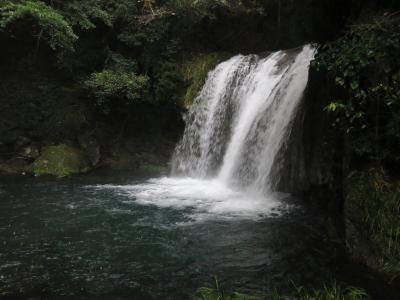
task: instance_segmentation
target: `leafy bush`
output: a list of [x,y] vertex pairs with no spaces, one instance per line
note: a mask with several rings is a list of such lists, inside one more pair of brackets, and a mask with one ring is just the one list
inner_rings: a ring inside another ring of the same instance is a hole
[[84,30],[87,30],[96,28],[95,21],[100,21],[108,26],[112,26],[112,11],[107,10],[107,1],[101,0],[88,0],[82,1],[79,0],[75,1],[66,1],[62,4],[61,11],[70,24],[75,27],[76,26]]
[[111,70],[105,70],[100,72],[94,73],[84,82],[86,86],[96,99],[96,105],[102,108],[104,112],[108,113],[111,108],[111,103],[113,99],[124,99],[126,104],[131,104],[141,99],[146,89],[148,81],[148,77],[143,75],[137,75],[132,72],[117,71]]
[[170,24],[167,19],[158,19],[154,21],[146,24],[138,24],[138,22],[132,22],[125,27],[123,31],[119,34],[118,38],[123,42],[128,45],[134,47],[150,45],[153,45],[158,42],[162,42],[167,36]]
[[400,71],[400,18],[397,13],[392,15],[386,14],[378,17],[370,17],[367,22],[351,26],[345,36],[321,48],[314,64],[320,70],[327,72],[329,76],[342,91],[342,96],[338,99],[331,99],[332,103],[326,107],[326,110],[336,115],[336,121],[334,125],[345,131],[349,138],[354,153],[370,160],[400,163]]
[[125,57],[120,54],[112,52],[109,52],[108,58],[106,62],[104,70],[92,73],[84,82],[84,85],[89,92],[96,100],[95,105],[102,109],[104,113],[109,113],[112,108],[114,102],[118,100],[118,105],[122,104],[129,105],[134,104],[138,101],[146,99],[146,95],[148,92],[149,84],[149,77],[145,75],[137,75],[137,64],[135,60]]
[[59,12],[42,2],[38,1],[25,1],[14,3],[10,1],[2,1],[0,4],[0,29],[4,31],[5,30],[10,29],[11,25],[17,26],[24,21],[33,20],[38,26],[32,33],[33,36],[37,36],[38,44],[42,38],[46,42],[51,49],[59,51],[74,51],[74,43],[78,38],[73,31],[71,26]]

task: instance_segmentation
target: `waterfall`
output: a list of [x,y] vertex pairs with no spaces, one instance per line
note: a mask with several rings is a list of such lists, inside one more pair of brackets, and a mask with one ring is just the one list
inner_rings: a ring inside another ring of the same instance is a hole
[[177,146],[172,163],[172,175],[182,175],[200,179],[214,178],[224,184],[264,194],[274,190],[272,172],[277,163],[277,155],[288,138],[294,118],[299,107],[307,83],[309,67],[316,51],[311,45],[306,45],[300,50],[279,51],[264,57],[256,55],[238,55],[220,64],[209,74],[205,84],[185,117],[186,126],[182,140]]
[[177,145],[172,161],[172,176],[156,178],[121,186],[107,185],[96,188],[115,190],[136,204],[145,205],[155,205],[161,208],[173,208],[184,212],[188,217],[187,222],[201,222],[211,219],[243,218],[252,220],[278,214],[286,207],[280,196],[276,194],[280,181],[284,179],[292,160],[288,159],[286,152],[293,144],[291,134],[293,127],[297,123],[304,91],[307,84],[309,65],[315,54],[315,49],[307,44],[301,49],[274,52],[267,56],[249,55],[238,55],[220,64],[208,74],[208,78],[185,117],[186,125],[182,139]]

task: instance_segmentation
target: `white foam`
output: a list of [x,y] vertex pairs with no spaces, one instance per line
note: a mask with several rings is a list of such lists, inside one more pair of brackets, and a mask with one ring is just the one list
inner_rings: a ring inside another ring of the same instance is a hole
[[204,180],[189,178],[183,178],[163,177],[165,178],[152,179],[140,184],[126,185],[98,185],[93,187],[97,189],[110,189],[121,195],[125,195],[129,200],[129,202],[142,205],[152,205],[163,208],[170,208],[181,210],[192,219],[197,221],[215,217],[226,218],[245,218],[255,219],[267,216],[274,212],[276,213],[280,205],[280,201],[271,197],[264,197],[259,195],[247,193],[232,189],[220,181],[216,180]]

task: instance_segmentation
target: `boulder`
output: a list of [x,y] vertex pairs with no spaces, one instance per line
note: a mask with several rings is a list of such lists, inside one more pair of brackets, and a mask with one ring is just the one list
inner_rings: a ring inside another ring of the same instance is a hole
[[90,163],[83,152],[78,149],[74,147],[68,146],[64,144],[62,144],[55,146],[48,146],[43,148],[39,157],[33,162],[31,166],[31,170],[34,174],[39,175],[44,175],[46,174],[61,177],[70,175],[75,174],[88,172],[90,169]]

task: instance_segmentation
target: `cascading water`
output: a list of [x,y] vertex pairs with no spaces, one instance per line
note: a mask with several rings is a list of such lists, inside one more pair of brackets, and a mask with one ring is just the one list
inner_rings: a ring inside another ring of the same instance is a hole
[[98,187],[115,189],[131,198],[136,204],[153,205],[160,207],[171,207],[182,210],[190,215],[190,220],[204,220],[210,216],[235,217],[255,218],[264,216],[276,210],[281,204],[271,193],[274,189],[272,177],[277,175],[270,173],[278,163],[277,155],[287,139],[307,82],[309,65],[315,53],[315,49],[307,45],[300,50],[278,51],[264,58],[256,55],[238,55],[220,64],[210,73],[206,82],[186,117],[186,127],[181,141],[177,146],[172,162],[172,173],[171,177],[151,179],[145,182],[130,185],[118,186],[111,185]]
[[289,133],[291,122],[295,116],[307,83],[309,65],[315,54],[315,49],[307,44],[301,51],[278,51],[264,58],[254,55],[246,56],[238,55],[219,65],[209,75],[206,83],[195,101],[186,118],[187,125],[181,142],[177,147],[173,160],[173,175],[180,174],[197,178],[213,178],[229,186],[239,186],[246,190],[261,194],[265,194],[273,190],[272,181],[270,177],[277,155]]

